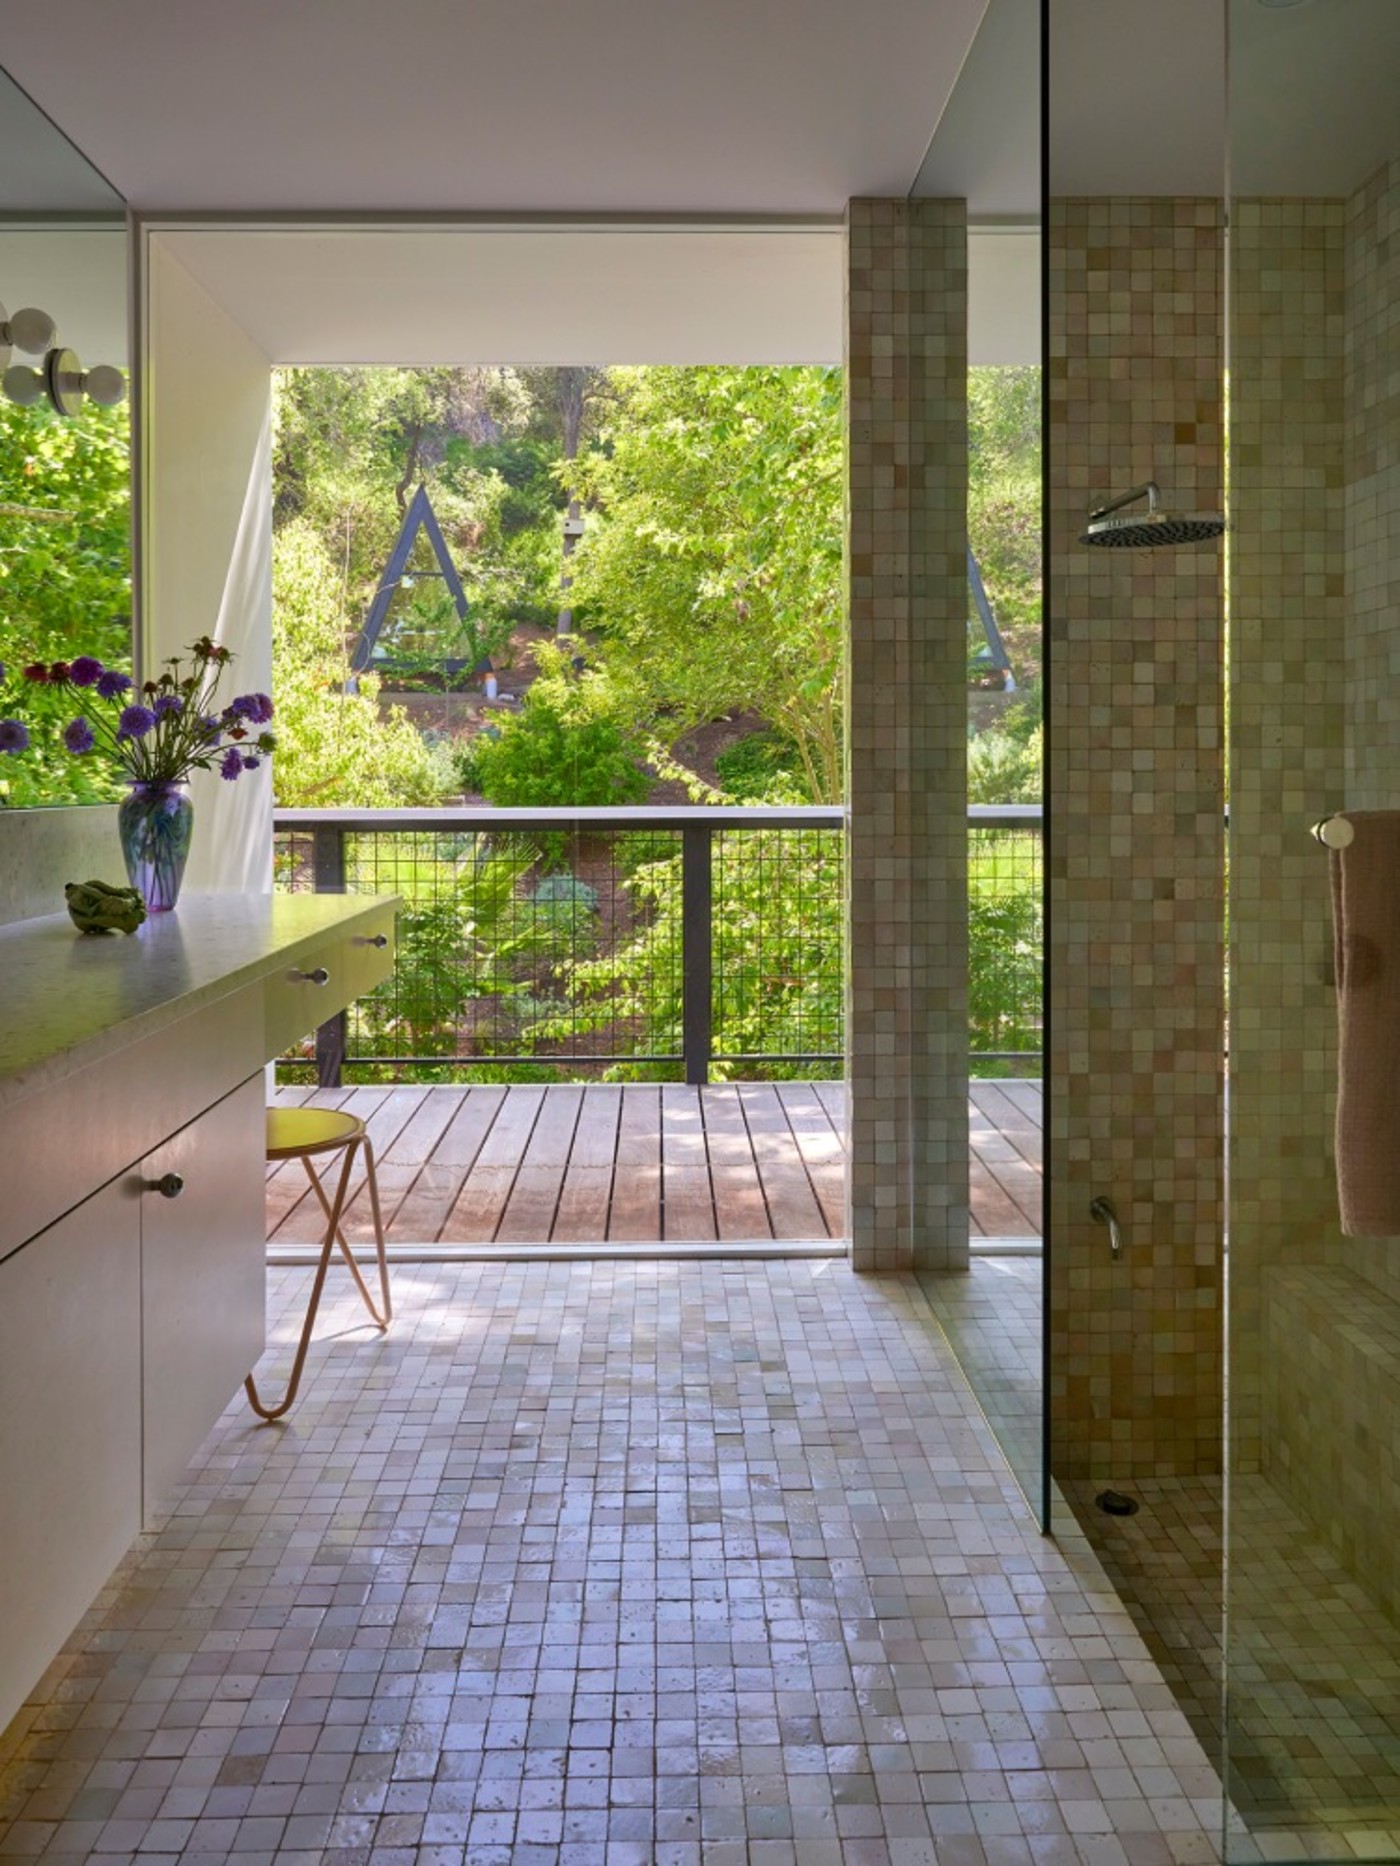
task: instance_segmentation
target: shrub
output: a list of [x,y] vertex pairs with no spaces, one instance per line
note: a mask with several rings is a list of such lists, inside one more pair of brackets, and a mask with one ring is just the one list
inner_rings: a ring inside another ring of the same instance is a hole
[[760,732],[747,735],[726,748],[715,758],[715,769],[723,789],[736,800],[771,803],[807,803],[813,801],[810,788],[805,782],[797,749],[791,741],[771,732]]
[[496,740],[479,738],[473,747],[468,766],[478,787],[491,804],[501,807],[554,807],[623,805],[640,801],[647,793],[650,782],[638,763],[637,743],[613,720],[605,716],[572,715],[552,696],[531,691],[520,714],[509,721]]

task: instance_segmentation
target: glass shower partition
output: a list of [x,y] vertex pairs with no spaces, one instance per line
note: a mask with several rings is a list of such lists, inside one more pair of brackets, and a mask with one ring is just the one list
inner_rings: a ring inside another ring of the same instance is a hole
[[[1400,963],[1400,882],[1386,856],[1400,847],[1400,635],[1400,8],[1391,0],[1229,0],[1229,289],[1230,1099],[1224,1767],[1227,1859],[1400,1858],[1400,1196],[1389,1200],[1388,1180],[1400,1188],[1400,1018],[1386,1019],[1387,978]],[[1350,934],[1341,978],[1353,1027],[1339,1056],[1332,880],[1348,888]],[[1334,1126],[1342,1070],[1350,1232],[1340,1222]],[[1335,850],[1309,832],[1331,816],[1330,838]]]

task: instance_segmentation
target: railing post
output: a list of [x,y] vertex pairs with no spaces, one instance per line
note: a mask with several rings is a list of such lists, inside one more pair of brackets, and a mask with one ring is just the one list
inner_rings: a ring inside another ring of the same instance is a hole
[[[345,855],[343,830],[339,824],[318,824],[313,833],[313,885],[316,892],[345,893]],[[316,1028],[315,1047],[318,1085],[323,1088],[339,1088],[342,1084],[342,1072],[347,1046],[348,1013],[344,1010]]]
[[686,1084],[703,1086],[708,1082],[712,1042],[712,832],[710,824],[694,824],[682,829],[682,882],[683,1055]]

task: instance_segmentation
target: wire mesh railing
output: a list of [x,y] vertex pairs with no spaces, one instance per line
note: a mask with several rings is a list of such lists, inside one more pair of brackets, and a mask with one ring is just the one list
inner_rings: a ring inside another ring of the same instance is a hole
[[[844,813],[839,807],[755,807],[562,810],[284,810],[276,813],[275,879],[283,888],[399,894],[395,973],[321,1035],[322,1081],[340,1058],[358,1075],[411,1075],[416,1079],[587,1079],[603,1074],[705,1083],[714,1071],[733,1078],[840,1075],[844,1048]],[[969,812],[973,1049],[984,1065],[1032,1070],[1040,1028],[1038,807]]]

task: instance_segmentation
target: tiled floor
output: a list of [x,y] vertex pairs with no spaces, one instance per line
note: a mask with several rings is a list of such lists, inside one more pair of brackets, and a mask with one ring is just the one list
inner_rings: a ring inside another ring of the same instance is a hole
[[[162,1521],[134,1550],[4,1741],[2,1858],[418,1866],[1118,1866],[1212,1859],[1220,1812],[1214,1775],[1085,1543],[1040,1538],[913,1280],[854,1278],[837,1261],[473,1264],[398,1267],[398,1319],[387,1338],[363,1327],[341,1284],[319,1327],[305,1398],[285,1428],[254,1427],[241,1405],[229,1409]],[[275,1272],[270,1383],[295,1331],[308,1273]]]

